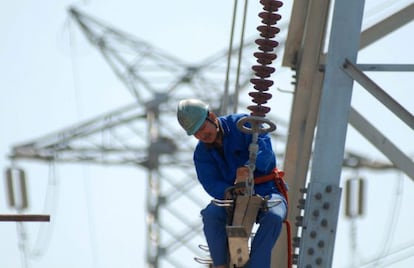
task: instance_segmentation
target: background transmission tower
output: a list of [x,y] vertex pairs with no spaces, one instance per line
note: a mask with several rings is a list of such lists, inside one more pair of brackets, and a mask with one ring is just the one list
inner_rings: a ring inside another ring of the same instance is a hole
[[[210,201],[208,196],[200,196],[201,191],[192,166],[192,155],[195,139],[188,138],[177,126],[176,117],[176,106],[179,99],[190,97],[204,99],[216,113],[220,113],[226,67],[227,50],[210,57],[198,64],[187,64],[167,54],[145,42],[111,27],[71,7],[69,12],[91,44],[99,50],[113,71],[124,84],[136,101],[131,104],[92,119],[20,145],[14,146],[10,158],[15,159],[31,159],[56,162],[82,162],[109,165],[131,165],[145,170],[147,174],[147,250],[146,256],[148,267],[162,267],[164,262],[174,267],[184,267],[188,260],[184,260],[178,256],[195,256],[202,253],[197,245],[204,243],[198,211]],[[253,41],[247,41],[244,45],[244,56],[241,61],[239,91],[249,86],[249,81],[252,76],[251,69],[254,59],[248,51],[257,48]],[[283,121],[273,117],[279,128],[277,136],[286,128]],[[246,99],[240,99],[239,107],[246,107]],[[235,84],[235,78],[230,76],[229,85]],[[231,51],[232,56],[238,54],[238,47]],[[233,66],[229,72],[233,75],[236,71]],[[231,108],[232,95],[228,100]]]
[[[203,193],[195,177],[191,160],[195,139],[190,139],[178,127],[175,114],[178,100],[189,97],[200,98],[211,104],[213,110],[220,114],[222,101],[226,97],[223,91],[225,81],[227,49],[215,54],[196,64],[188,64],[143,41],[72,8],[69,12],[91,44],[98,49],[113,71],[133,96],[134,102],[89,120],[13,147],[10,158],[65,163],[69,162],[129,166],[145,171],[146,178],[138,178],[147,188],[147,216],[146,261],[148,267],[187,267],[191,257],[201,254],[198,244],[204,241],[201,231],[201,223],[197,213],[211,199]],[[297,13],[293,12],[292,40],[303,40],[287,47],[289,62],[284,64],[295,69],[297,77],[295,96],[308,103],[309,76],[316,81],[314,87],[321,87],[323,73],[319,60],[325,58],[311,50],[317,41],[323,43],[323,33],[316,36],[315,31],[324,27],[326,15],[318,12],[328,11],[329,3],[322,2],[300,2],[295,2]],[[313,134],[305,137],[308,148],[297,146],[297,150],[287,150],[295,155],[295,160],[284,166],[288,178],[295,178],[301,186],[305,185],[313,140]],[[246,41],[243,48],[238,85],[241,92],[250,86],[251,66],[255,63],[251,53],[257,48],[253,41]],[[318,116],[313,112],[320,107],[314,103],[313,109],[307,111],[293,107],[289,140],[295,146],[303,143],[304,138],[291,139],[302,132],[294,129],[302,130],[303,117],[316,122]],[[397,166],[403,161],[395,161],[391,164],[375,163],[355,154],[346,152],[344,165],[353,168],[369,167],[374,169],[399,168],[404,170],[404,166]],[[284,150],[286,138],[287,127],[283,120],[270,113],[269,118],[279,126],[274,134],[279,135],[274,141],[280,166],[285,156],[279,149]],[[375,26],[362,33],[363,47],[380,38]],[[295,207],[300,195],[299,186],[290,184],[291,205]],[[411,21],[413,4],[405,9],[410,16],[393,16],[390,18],[403,17]],[[233,97],[237,94],[235,90],[229,92],[228,105],[233,109]],[[247,100],[241,97],[238,105],[241,112],[245,111]],[[298,29],[305,29],[310,32],[301,37]],[[229,52],[233,58],[240,51],[236,48]],[[229,84],[236,85],[235,77],[230,76]],[[348,71],[354,76],[356,72],[350,64]],[[291,217],[297,216],[295,208],[289,212]],[[231,75],[237,71],[235,65],[230,70]],[[309,16],[303,16],[303,10],[311,12]],[[306,133],[314,132],[314,124]],[[281,56],[274,64],[280,66]],[[412,71],[412,65],[402,66]],[[281,50],[285,38],[281,38]],[[406,167],[412,168],[412,160]],[[374,65],[374,67],[383,67],[386,65]],[[282,27],[282,37],[286,30]],[[368,66],[358,65],[359,69]],[[179,256],[189,257],[184,259]]]

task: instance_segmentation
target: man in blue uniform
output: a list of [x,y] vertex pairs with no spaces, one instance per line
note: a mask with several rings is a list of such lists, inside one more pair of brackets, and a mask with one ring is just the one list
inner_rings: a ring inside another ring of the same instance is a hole
[[[252,135],[241,132],[237,127],[238,120],[248,115],[245,114],[235,114],[219,117],[209,110],[208,105],[200,100],[194,99],[186,99],[179,102],[177,110],[177,118],[180,124],[189,136],[192,135],[199,140],[194,152],[193,159],[198,179],[207,193],[215,199],[224,199],[226,190],[238,183],[243,182],[249,177],[249,152],[248,148],[252,140]],[[254,189],[255,194],[272,199],[280,199],[284,201],[264,211],[260,211],[257,220],[259,227],[251,244],[250,258],[245,267],[254,268],[270,268],[272,248],[276,242],[281,230],[283,221],[286,216],[287,208],[286,201],[277,188],[274,181],[271,180],[260,184],[255,184]],[[225,208],[210,203],[206,208],[201,211],[204,232],[213,262],[215,268],[226,268],[228,263],[228,248],[226,231],[227,217]],[[271,174],[276,167],[276,158],[272,149],[271,140],[268,133],[258,135],[258,148],[254,178]]]

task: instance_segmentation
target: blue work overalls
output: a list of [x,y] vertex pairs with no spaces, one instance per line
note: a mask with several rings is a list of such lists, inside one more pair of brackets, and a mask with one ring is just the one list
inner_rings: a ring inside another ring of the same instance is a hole
[[[237,168],[248,164],[249,156],[248,148],[252,140],[252,136],[241,132],[237,127],[237,121],[247,114],[234,114],[223,117],[219,117],[219,123],[223,134],[222,139],[222,151],[201,142],[197,144],[193,158],[198,178],[201,184],[208,194],[214,198],[223,200],[225,191],[228,187],[233,186],[235,180]],[[259,226],[251,245],[250,259],[246,267],[253,268],[265,268],[270,267],[271,253],[273,247],[280,233],[283,221],[287,212],[286,201],[270,209],[266,212],[259,212],[258,219]],[[204,232],[213,262],[215,266],[228,264],[228,254],[226,228],[225,230],[227,217],[225,209],[210,203],[206,208],[201,211],[204,226],[203,227]],[[272,148],[269,134],[259,134],[258,144],[259,148],[256,161],[255,177],[263,176],[271,173],[276,166],[276,159]],[[272,198],[277,198],[284,199],[277,189],[273,180],[265,183],[254,186],[255,193],[263,197],[268,196]]]

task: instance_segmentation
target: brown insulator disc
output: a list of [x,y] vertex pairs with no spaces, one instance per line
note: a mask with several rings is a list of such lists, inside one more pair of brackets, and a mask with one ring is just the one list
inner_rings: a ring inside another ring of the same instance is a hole
[[272,94],[263,92],[249,92],[249,97],[250,95],[253,99],[252,101],[255,103],[259,104],[263,104],[267,103],[268,100],[272,98]]
[[252,105],[247,107],[250,111],[252,111],[251,115],[256,116],[258,116],[265,117],[265,116],[271,109],[269,107],[265,106],[256,105]]
[[274,0],[260,0],[260,2],[263,6],[263,9],[267,11],[272,12],[276,11],[284,4],[280,1]]
[[255,65],[251,68],[255,71],[255,75],[261,78],[265,78],[270,77],[271,73],[275,72],[275,68],[273,67],[266,66],[260,65]]
[[266,38],[272,38],[276,36],[276,35],[280,30],[279,28],[266,25],[262,25],[257,27],[257,30],[261,33],[260,36]]
[[267,52],[274,51],[272,50],[280,44],[277,41],[265,39],[257,39],[256,38],[255,43],[260,46],[258,48],[262,51]]
[[274,82],[272,80],[260,79],[256,78],[252,78],[250,81],[251,83],[255,85],[254,88],[261,91],[266,91],[272,86]]
[[261,12],[260,14],[259,12],[259,17],[262,18],[262,23],[266,24],[267,25],[273,25],[277,23],[281,18],[281,15],[274,13],[265,12]]
[[253,55],[257,58],[257,62],[264,65],[269,65],[273,62],[272,61],[276,59],[277,55],[273,53],[255,52]]

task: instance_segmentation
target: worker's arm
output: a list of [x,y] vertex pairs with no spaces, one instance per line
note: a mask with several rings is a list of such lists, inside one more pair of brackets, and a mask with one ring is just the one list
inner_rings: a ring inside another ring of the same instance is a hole
[[225,190],[229,187],[233,185],[234,181],[234,177],[230,176],[229,178],[225,178],[215,160],[209,154],[202,152],[196,151],[194,155],[194,162],[197,174],[198,179],[205,190],[208,194],[214,198],[219,199],[223,199],[225,194]]

